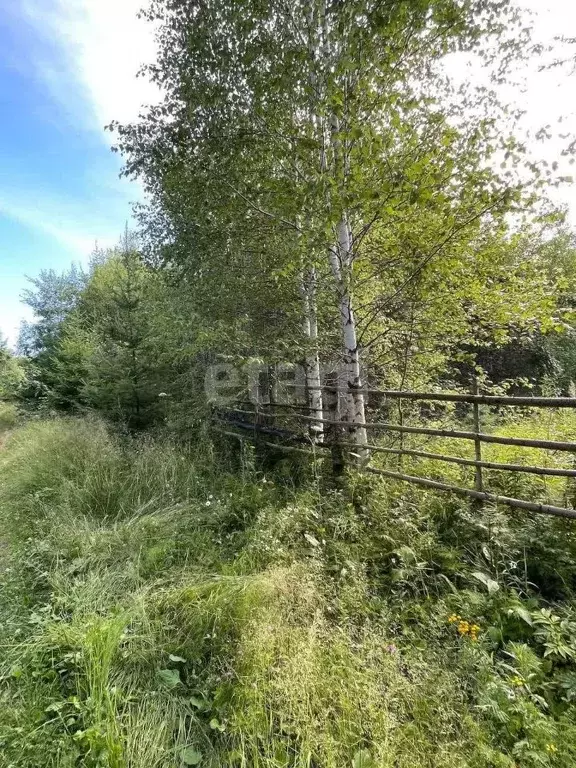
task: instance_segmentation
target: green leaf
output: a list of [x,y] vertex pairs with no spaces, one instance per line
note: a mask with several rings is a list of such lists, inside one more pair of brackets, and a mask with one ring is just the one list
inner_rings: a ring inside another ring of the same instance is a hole
[[191,705],[199,712],[203,712],[204,713],[208,712],[212,709],[213,705],[212,703],[204,698],[200,695],[191,696],[189,700]]
[[173,689],[181,684],[180,674],[178,670],[166,669],[161,669],[158,673],[158,677],[163,684],[169,689]]
[[169,655],[169,659],[171,662],[178,663],[186,663],[186,659],[183,658],[172,654]]
[[445,574],[440,573],[439,575],[438,573],[438,578],[443,580],[454,595],[458,595],[459,593],[457,588],[450,580]]
[[509,611],[509,615],[512,615],[520,619],[530,626],[533,626],[533,621],[530,613],[527,609],[522,606],[513,606]]
[[495,593],[500,589],[499,584],[486,574],[481,572],[473,572],[472,575],[473,577],[486,586],[489,596]]
[[183,749],[180,755],[182,761],[185,765],[190,766],[196,766],[201,764],[203,756],[202,753],[196,750],[192,747],[188,747]]
[[223,732],[225,729],[225,725],[221,723],[220,722],[217,718],[212,718],[209,724],[211,729],[216,730]]

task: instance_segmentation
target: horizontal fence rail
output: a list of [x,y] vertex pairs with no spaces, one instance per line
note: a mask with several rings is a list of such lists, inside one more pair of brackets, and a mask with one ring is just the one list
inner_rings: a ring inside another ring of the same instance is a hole
[[[288,446],[263,440],[261,444],[281,451],[294,452],[310,456],[312,452],[308,449],[300,448],[293,446]],[[225,436],[232,437],[241,440],[245,438],[245,435],[218,428],[219,427],[213,427],[214,431]],[[319,447],[323,447],[327,448],[329,446],[316,446]]]
[[282,383],[281,386],[285,388],[312,391],[324,391],[332,393],[351,395],[355,394],[370,395],[379,395],[391,399],[402,399],[416,401],[430,401],[493,405],[502,405],[514,407],[535,407],[576,408],[576,398],[564,397],[512,396],[457,393],[424,393],[396,390],[385,390],[370,388],[357,388],[351,387],[347,388],[325,385],[318,387],[307,387],[298,384]]
[[425,487],[447,491],[482,501],[490,501],[541,513],[556,516],[576,519],[576,510],[511,498],[490,493],[467,489],[417,476],[406,475],[402,473],[370,467],[366,467],[365,471],[382,476],[405,481]]
[[[473,405],[474,431],[450,429],[373,421],[354,423],[337,417],[338,407],[333,398],[329,406],[325,405],[321,416],[305,414],[321,410],[305,404],[287,403],[253,403],[249,401],[239,401],[220,413],[215,413],[215,429],[222,434],[239,439],[256,438],[260,444],[284,452],[295,452],[312,456],[327,456],[326,450],[331,452],[335,471],[344,453],[361,460],[356,466],[362,471],[423,487],[452,493],[481,502],[489,502],[568,519],[576,519],[576,509],[515,498],[486,491],[483,486],[482,470],[512,473],[525,473],[545,477],[576,478],[576,468],[537,466],[529,464],[490,462],[481,457],[481,444],[489,444],[533,448],[576,455],[576,442],[491,435],[480,431],[479,406],[511,406],[549,408],[576,408],[576,398],[515,397],[477,394],[476,387],[473,394],[444,392],[436,393],[327,386],[307,388],[307,392],[319,390],[331,393],[377,395],[393,400],[454,402]],[[428,460],[475,468],[475,489],[464,488],[442,481],[369,465],[366,460],[372,453]],[[372,433],[406,435],[441,437],[474,442],[475,458],[466,458],[413,448],[378,445],[374,441],[361,445],[345,437],[360,427]],[[308,425],[308,434],[294,431],[286,424]],[[283,386],[304,391],[304,386],[283,383]],[[268,423],[272,420],[282,420],[282,427]]]
[[[368,430],[377,430],[402,433],[403,434],[415,434],[455,438],[488,443],[526,447],[531,447],[570,452],[576,452],[576,443],[556,441],[516,438],[509,438],[468,431],[464,431],[408,426],[382,422],[365,422],[352,424],[348,421],[327,419],[299,414],[293,414],[289,417],[308,422],[350,428],[364,428]],[[259,415],[266,416],[270,413],[259,412],[237,409],[233,409],[235,413],[246,415]]]
[[[372,452],[390,454],[399,456],[404,455],[419,458],[423,458],[466,466],[479,467],[500,471],[516,472],[559,477],[576,477],[576,469],[553,468],[541,467],[527,465],[491,462],[480,460],[468,459],[423,451],[399,448],[391,448],[368,444],[364,447]],[[340,442],[339,444],[345,447],[358,448],[354,443]]]

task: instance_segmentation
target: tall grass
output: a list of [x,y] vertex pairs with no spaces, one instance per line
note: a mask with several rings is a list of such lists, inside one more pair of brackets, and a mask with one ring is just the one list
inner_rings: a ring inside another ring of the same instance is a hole
[[[296,489],[283,470],[265,475],[252,460],[233,473],[204,444],[189,448],[153,441],[129,441],[112,436],[99,421],[59,420],[29,424],[12,432],[0,453],[0,512],[2,589],[0,593],[0,767],[7,768],[98,766],[110,768],[179,768],[186,765],[268,768],[414,768],[571,765],[572,723],[560,706],[553,718],[539,712],[513,714],[487,692],[507,679],[494,660],[499,644],[487,639],[475,647],[446,622],[451,611],[467,612],[495,630],[521,598],[503,598],[516,582],[496,564],[513,553],[514,539],[503,520],[500,541],[485,537],[465,507],[391,484],[351,477],[346,492],[318,483]],[[481,566],[504,585],[489,595],[471,572],[479,569],[485,547],[495,567]],[[536,757],[519,760],[514,751],[524,737]],[[522,723],[514,737],[503,721]],[[496,710],[493,717],[478,707],[485,701]],[[564,581],[574,572],[566,562]],[[556,753],[545,751],[553,739]]]
[[2,433],[8,431],[16,426],[18,419],[18,413],[16,408],[13,404],[0,401],[0,438]]

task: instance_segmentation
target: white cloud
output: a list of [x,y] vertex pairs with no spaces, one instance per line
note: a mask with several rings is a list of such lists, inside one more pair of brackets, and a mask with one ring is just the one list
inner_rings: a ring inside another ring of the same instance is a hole
[[[94,247],[96,240],[104,247],[115,244],[119,238],[119,233],[110,231],[110,225],[104,222],[85,221],[88,213],[77,210],[66,200],[41,200],[36,196],[33,200],[26,196],[4,195],[0,195],[0,213],[18,222],[45,234],[63,246],[74,259],[87,259]],[[99,234],[86,234],[92,231]]]
[[[49,0],[24,0],[24,12],[28,20],[52,47],[56,46],[61,56],[60,61],[46,60],[38,63],[37,73],[45,81],[52,92],[71,114],[88,128],[99,130],[113,120],[128,121],[135,119],[143,105],[158,101],[158,90],[144,78],[135,78],[142,64],[154,62],[156,49],[153,26],[137,17],[144,0]],[[90,107],[86,115],[86,101]]]

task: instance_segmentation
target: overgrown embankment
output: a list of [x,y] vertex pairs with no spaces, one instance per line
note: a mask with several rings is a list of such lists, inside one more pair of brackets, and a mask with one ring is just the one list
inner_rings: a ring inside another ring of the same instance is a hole
[[29,424],[12,432],[0,455],[0,527],[3,541],[0,601],[1,682],[0,699],[0,767],[103,766],[110,768],[176,768],[186,765],[270,768],[404,768],[573,766],[576,762],[576,683],[573,587],[576,582],[575,537],[572,523],[494,511],[473,512],[459,501],[352,476],[346,491],[332,489],[306,468],[297,488],[292,481],[293,468],[281,464],[265,475],[247,452],[234,467],[217,458],[207,441],[187,450],[169,443],[120,441],[96,421],[61,420]]

